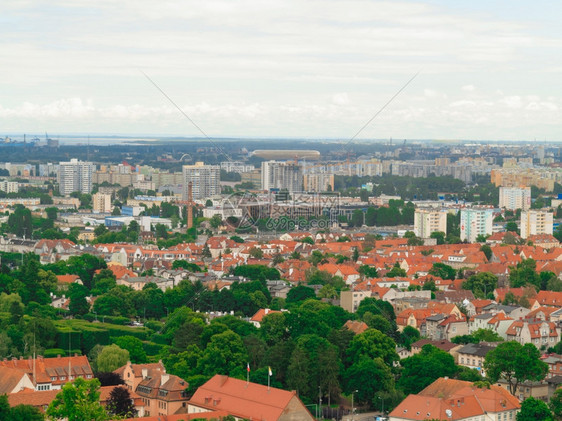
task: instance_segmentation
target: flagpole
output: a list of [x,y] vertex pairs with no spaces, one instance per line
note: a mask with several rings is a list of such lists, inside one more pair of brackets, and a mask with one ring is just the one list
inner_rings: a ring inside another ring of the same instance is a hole
[[270,389],[270,380],[272,375],[272,371],[270,366],[268,366],[268,392]]

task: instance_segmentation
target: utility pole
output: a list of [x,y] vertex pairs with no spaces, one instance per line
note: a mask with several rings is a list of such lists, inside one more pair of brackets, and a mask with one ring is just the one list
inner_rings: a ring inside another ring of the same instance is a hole
[[352,393],[352,409],[351,407],[352,415],[351,420],[353,421],[354,419],[354,414],[355,410],[354,405],[354,394],[358,392],[358,390],[354,390]]
[[319,386],[319,399],[318,414],[317,418],[321,419],[322,417],[322,406],[321,408],[322,403],[321,386]]

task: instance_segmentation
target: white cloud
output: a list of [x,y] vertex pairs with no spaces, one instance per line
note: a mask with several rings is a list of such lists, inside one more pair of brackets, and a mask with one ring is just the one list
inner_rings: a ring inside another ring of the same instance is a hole
[[561,96],[554,92],[562,59],[558,52],[562,46],[562,32],[556,25],[540,33],[541,26],[523,16],[496,13],[493,3],[460,9],[417,1],[327,0],[296,1],[218,0],[196,1],[100,0],[94,3],[84,0],[37,0],[1,5],[3,24],[0,29],[0,128],[22,131],[33,125],[48,125],[86,131],[95,126],[101,131],[184,131],[189,124],[142,76],[137,68],[144,70],[200,123],[217,134],[243,134],[245,129],[264,135],[344,136],[355,131],[387,101],[411,75],[421,69],[421,74],[364,132],[367,137],[395,132],[397,137],[441,137],[439,131],[460,133],[461,137],[489,138],[491,126],[499,136],[512,125],[548,126],[552,136],[562,137],[562,129],[551,126],[553,116],[559,116]]
[[338,93],[333,96],[332,99],[333,104],[338,105],[348,105],[350,102],[349,98],[347,93]]

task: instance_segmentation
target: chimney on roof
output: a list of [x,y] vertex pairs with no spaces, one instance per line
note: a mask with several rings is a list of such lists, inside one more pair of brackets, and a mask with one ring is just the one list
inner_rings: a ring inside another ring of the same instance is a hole
[[144,379],[148,376],[148,369],[146,368],[142,368],[141,372],[143,380]]
[[164,385],[167,381],[168,383],[169,378],[170,378],[169,374],[161,374],[161,380],[160,384],[161,386]]

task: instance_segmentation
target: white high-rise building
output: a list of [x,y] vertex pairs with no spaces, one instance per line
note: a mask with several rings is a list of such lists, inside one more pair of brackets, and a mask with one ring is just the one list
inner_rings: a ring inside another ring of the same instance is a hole
[[530,209],[531,201],[531,187],[499,187],[499,207],[514,211],[518,209],[526,210]]
[[19,191],[19,186],[18,182],[6,181],[0,181],[0,191],[2,191],[8,193],[18,193]]
[[286,190],[291,193],[294,192],[298,192],[303,190],[303,173],[302,168],[299,164],[292,162],[266,161],[262,163],[262,171],[261,175],[262,179],[262,189],[268,191],[272,189]]
[[192,182],[193,189],[192,192],[194,200],[208,198],[213,196],[220,195],[221,191],[220,184],[220,165],[206,165],[202,162],[197,162],[193,165],[184,165],[182,169],[183,181],[183,200],[188,200],[188,195],[187,191],[189,182]]
[[68,162],[60,162],[58,170],[58,180],[60,193],[64,195],[68,195],[73,192],[78,192],[88,194],[92,192],[92,180],[93,174],[96,169],[95,163],[90,162],[80,161],[76,159],[72,159]]
[[447,233],[447,210],[420,209],[416,209],[414,217],[414,232],[417,237],[424,238],[430,238],[432,232],[442,232]]
[[530,210],[521,213],[520,228],[520,236],[525,239],[531,235],[546,234],[552,235],[553,231],[553,213],[539,210]]
[[475,243],[478,236],[481,235],[492,235],[493,217],[493,211],[490,209],[461,209],[460,232],[460,237],[462,241],[467,241],[471,243]]

